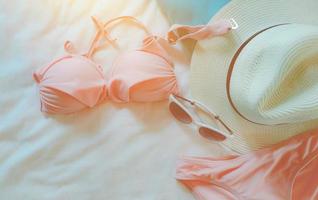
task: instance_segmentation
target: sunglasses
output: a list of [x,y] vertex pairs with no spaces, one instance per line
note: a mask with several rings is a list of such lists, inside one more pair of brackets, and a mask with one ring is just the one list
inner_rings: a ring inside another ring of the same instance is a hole
[[[175,94],[171,94],[169,97],[169,109],[173,116],[178,120],[184,123],[188,124],[192,123],[197,127],[199,134],[203,137],[207,139],[216,141],[220,142],[230,137],[233,137],[233,133],[231,130],[219,117],[209,110],[206,106],[201,103],[197,102]],[[183,101],[199,109],[205,113],[209,116],[214,120],[223,126],[229,133],[226,133],[211,126],[194,119],[193,115],[190,113],[188,109],[181,101]]]

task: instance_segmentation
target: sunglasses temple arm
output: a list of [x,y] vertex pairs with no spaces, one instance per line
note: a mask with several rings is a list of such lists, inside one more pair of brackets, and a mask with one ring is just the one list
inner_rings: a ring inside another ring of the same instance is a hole
[[234,133],[232,131],[219,117],[218,120],[227,130],[228,131],[232,134]]
[[184,97],[180,96],[176,94],[174,94],[174,96],[188,102],[193,105],[195,102],[190,100],[191,99],[188,99]]
[[217,116],[207,108],[208,107],[203,104],[195,101],[194,103],[199,107],[210,115],[221,123],[224,127],[228,131],[232,134],[233,134],[232,130],[218,117],[220,116]]

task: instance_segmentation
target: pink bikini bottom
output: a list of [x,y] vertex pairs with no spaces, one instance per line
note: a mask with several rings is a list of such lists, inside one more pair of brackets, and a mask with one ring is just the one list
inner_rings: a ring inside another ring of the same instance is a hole
[[198,157],[184,157],[179,160],[177,168],[176,178],[191,190],[196,198],[202,200],[318,200],[318,130],[300,134],[270,147],[244,155],[238,156],[229,156],[220,158]]

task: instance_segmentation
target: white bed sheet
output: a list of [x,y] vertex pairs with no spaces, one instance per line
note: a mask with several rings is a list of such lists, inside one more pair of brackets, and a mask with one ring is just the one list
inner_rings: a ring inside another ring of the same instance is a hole
[[[135,16],[147,25],[154,34],[163,36],[170,26],[154,0],[76,0],[0,0],[0,93],[0,200],[41,200],[45,199],[54,200],[100,200],[104,199],[129,200],[182,200],[193,199],[191,193],[174,179],[176,158],[181,155],[223,155],[224,151],[218,146],[198,137],[193,127],[176,122],[169,112],[167,101],[157,103],[139,104],[134,103],[126,104],[104,103],[92,109],[66,116],[45,116],[40,111],[36,85],[32,79],[32,72],[39,67],[64,54],[63,45],[65,40],[72,40],[80,53],[87,49],[96,29],[90,19],[91,14],[97,16],[104,21],[117,16],[126,15]],[[141,42],[143,32],[132,26],[124,23],[111,33],[116,38],[122,50],[137,47]],[[183,48],[179,46],[173,52],[179,84],[184,94],[188,94],[189,57],[183,54]],[[108,47],[94,57],[97,62],[103,63],[105,71],[119,51]]]

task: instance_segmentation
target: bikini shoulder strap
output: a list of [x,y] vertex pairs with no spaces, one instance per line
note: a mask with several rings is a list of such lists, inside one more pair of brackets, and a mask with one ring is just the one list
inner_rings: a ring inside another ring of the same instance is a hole
[[218,20],[210,24],[193,26],[183,25],[176,24],[172,25],[167,34],[167,39],[170,44],[174,44],[185,39],[189,39],[200,40],[210,37],[223,35],[227,33],[231,30],[237,28],[238,26],[234,19],[227,20],[221,19],[223,20]]
[[[147,35],[151,35],[150,31],[143,25],[144,24],[134,17],[130,16],[121,16],[110,20],[105,23],[103,23],[99,20],[96,17],[92,16],[92,19],[97,29],[97,31],[94,37],[88,50],[84,55],[88,57],[89,58],[91,58],[98,48],[97,45],[101,37],[104,37],[108,43],[110,43],[113,47],[117,47],[115,43],[116,39],[111,39],[108,34],[107,29],[116,22],[120,21],[125,20],[133,22],[139,26],[145,31]],[[70,53],[74,53],[75,49],[73,44],[70,41],[66,41],[64,45],[65,50]]]

